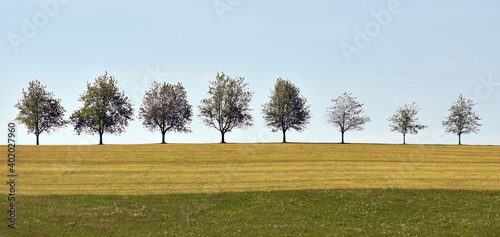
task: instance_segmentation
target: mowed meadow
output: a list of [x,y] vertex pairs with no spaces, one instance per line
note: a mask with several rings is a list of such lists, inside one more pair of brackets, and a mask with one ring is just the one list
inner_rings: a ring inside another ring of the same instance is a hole
[[17,150],[17,171],[19,175],[19,186],[18,191],[20,195],[81,194],[124,194],[128,195],[262,191],[308,189],[379,188],[500,190],[500,146],[454,146],[420,145],[332,144],[154,144],[150,145],[60,146],[19,146]]
[[[0,236],[258,236],[281,235],[304,236],[344,235],[365,236],[387,235],[391,236],[414,235],[496,236],[500,234],[500,146],[391,145],[379,144],[177,144],[61,146],[17,146],[16,183],[17,230],[6,229],[7,221],[0,230]],[[0,206],[8,208],[7,198],[2,198]],[[5,177],[8,166],[1,173]]]

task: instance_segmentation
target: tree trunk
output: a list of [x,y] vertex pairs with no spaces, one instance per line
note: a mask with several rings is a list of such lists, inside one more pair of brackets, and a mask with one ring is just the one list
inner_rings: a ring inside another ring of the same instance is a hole
[[403,133],[403,144],[406,144],[405,139],[405,135],[407,134]]
[[225,133],[221,131],[221,137],[222,135],[221,142],[222,143],[226,143],[225,140],[225,136],[224,138],[225,134]]
[[461,134],[457,135],[459,136],[459,145],[463,145],[461,143]]
[[166,132],[162,132],[162,144],[166,144],[165,140],[165,136]]
[[37,120],[35,129],[36,141],[36,145],[39,145],[39,136],[40,134],[38,126],[38,118]]
[[283,143],[286,143],[286,130],[283,130]]
[[344,144],[344,132],[345,134],[344,130],[342,133],[341,131],[342,139],[341,143]]
[[103,140],[102,142],[103,138],[102,140],[103,134],[104,133],[99,133],[100,140],[99,141],[99,145],[103,145]]

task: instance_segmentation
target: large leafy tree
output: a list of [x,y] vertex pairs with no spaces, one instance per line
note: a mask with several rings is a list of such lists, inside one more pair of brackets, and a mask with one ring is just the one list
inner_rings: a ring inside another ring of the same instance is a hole
[[418,130],[424,129],[428,126],[419,124],[417,114],[420,109],[415,103],[410,104],[406,104],[402,107],[398,108],[395,113],[392,117],[387,120],[391,122],[390,126],[392,131],[399,132],[403,134],[403,144],[406,144],[406,134],[418,134]]
[[142,120],[143,126],[147,128],[151,131],[159,130],[162,135],[162,143],[165,144],[165,134],[170,131],[179,132],[192,132],[187,126],[192,120],[192,107],[187,100],[187,93],[181,83],[174,85],[165,82],[161,84],[157,82],[154,82],[143,98],[143,103],[139,110],[138,118]]
[[70,119],[78,136],[82,133],[92,134],[99,134],[99,144],[103,145],[102,138],[104,133],[115,134],[120,134],[124,132],[129,120],[133,120],[133,109],[130,101],[123,91],[118,90],[117,83],[113,76],[108,76],[107,71],[105,74],[95,79],[93,84],[87,82],[87,91],[80,95],[79,101],[83,102],[83,107],[77,110],[71,115]]
[[221,134],[221,143],[225,143],[225,133],[232,131],[233,128],[244,128],[253,125],[253,118],[248,112],[252,110],[249,107],[253,93],[246,89],[247,84],[242,77],[232,78],[226,75],[223,73],[217,73],[216,79],[210,82],[209,90],[208,93],[209,97],[202,100],[198,107],[200,111],[199,115],[205,125],[217,129]]
[[457,134],[459,139],[459,145],[461,145],[461,134],[477,133],[479,131],[479,127],[483,125],[478,123],[481,119],[472,108],[476,105],[472,100],[465,100],[461,94],[458,100],[453,104],[449,110],[450,114],[446,117],[442,124],[446,127],[446,132]]
[[271,127],[273,132],[282,131],[283,135],[283,142],[286,143],[286,131],[293,129],[300,132],[304,130],[306,125],[308,124],[311,117],[309,107],[306,103],[307,101],[300,93],[300,89],[289,81],[278,78],[275,84],[274,89],[271,93],[269,102],[265,103],[262,110],[263,116],[267,126]]
[[36,145],[39,145],[39,135],[44,132],[49,133],[65,126],[68,121],[64,119],[64,114],[65,110],[61,104],[61,100],[53,98],[54,94],[51,92],[46,91],[46,86],[41,85],[40,81],[36,80],[34,81],[30,81],[26,92],[23,88],[22,97],[15,106],[20,111],[16,118],[16,120],[26,126],[28,130],[28,133],[35,134],[36,138]]
[[354,97],[349,93],[345,92],[336,99],[332,99],[332,102],[334,102],[334,106],[327,108],[327,115],[328,121],[338,127],[342,137],[342,145],[344,142],[344,132],[351,130],[363,130],[362,126],[366,123],[370,121],[370,118],[362,115],[364,110],[362,108],[363,104],[358,102],[356,97]]

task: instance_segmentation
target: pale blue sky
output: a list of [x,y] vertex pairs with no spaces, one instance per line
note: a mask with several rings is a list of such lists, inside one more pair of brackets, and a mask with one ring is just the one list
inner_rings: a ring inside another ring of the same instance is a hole
[[[255,0],[153,1],[99,1],[43,0],[39,1],[2,1],[0,20],[0,66],[2,85],[0,115],[1,136],[6,137],[7,121],[15,118],[18,111],[13,107],[30,80],[38,79],[63,102],[67,117],[82,105],[77,100],[88,82],[103,74],[106,70],[118,80],[118,84],[133,101],[136,112],[140,105],[142,94],[154,80],[173,83],[182,82],[187,89],[188,97],[197,116],[199,103],[206,95],[209,80],[213,80],[217,72],[224,71],[227,75],[245,77],[251,91],[255,92],[251,105],[255,126],[243,130],[237,129],[225,136],[227,142],[281,142],[281,134],[272,132],[264,125],[261,110],[277,77],[288,78],[299,87],[311,106],[312,120],[304,132],[287,132],[287,140],[291,142],[340,142],[340,134],[334,126],[326,122],[325,113],[332,100],[345,91],[350,92],[364,104],[365,112],[371,119],[363,131],[346,132],[346,142],[389,143],[401,143],[401,134],[391,132],[387,120],[400,105],[415,102],[422,108],[419,114],[421,122],[429,127],[417,135],[408,135],[407,143],[458,143],[455,135],[445,133],[441,123],[448,109],[460,94],[475,99],[478,104],[476,108],[484,124],[478,134],[463,135],[464,144],[500,144],[500,48],[498,44],[500,40],[500,1],[429,1],[392,0],[350,1],[260,1]],[[143,128],[141,122],[135,119],[121,136],[104,135],[104,144],[157,143],[161,141],[160,133],[152,133]],[[196,115],[191,126],[193,133],[185,134],[169,133],[166,142],[177,143],[211,143],[220,141],[220,134],[215,129],[204,126]],[[97,137],[75,134],[69,126],[50,135],[42,134],[40,138],[41,144],[82,144],[97,143]],[[19,133],[19,144],[35,144],[35,137],[21,127]],[[362,47],[348,59],[342,51],[342,44]],[[384,14],[378,22],[374,14],[389,13],[390,19]],[[368,35],[369,41],[361,42],[361,35]]]

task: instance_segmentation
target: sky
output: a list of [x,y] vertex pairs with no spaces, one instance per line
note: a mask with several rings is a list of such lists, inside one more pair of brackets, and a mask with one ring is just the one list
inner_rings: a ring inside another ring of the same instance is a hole
[[[290,142],[340,142],[341,137],[337,128],[327,122],[326,111],[334,99],[344,92],[352,93],[362,103],[366,115],[371,118],[362,131],[347,131],[345,140],[351,143],[402,143],[402,134],[390,131],[388,119],[398,107],[415,102],[421,109],[418,115],[421,123],[429,126],[418,134],[407,136],[407,143],[422,144],[457,144],[457,135],[446,133],[442,122],[452,104],[461,95],[478,103],[475,109],[482,119],[479,133],[463,135],[463,144],[500,145],[500,26],[500,1],[491,0],[475,1],[386,0],[346,1],[319,0],[315,1],[210,0],[100,1],[50,0],[32,1],[0,1],[0,69],[1,73],[0,118],[1,144],[6,144],[8,122],[16,117],[18,111],[14,106],[31,80],[38,80],[63,103],[66,118],[83,105],[77,98],[85,91],[87,83],[107,72],[114,77],[134,105],[136,114],[142,102],[142,97],[153,81],[173,83],[181,82],[185,86],[194,114],[191,125],[192,133],[168,133],[166,140],[170,143],[218,143],[221,135],[216,129],[205,126],[199,117],[198,105],[207,95],[209,82],[220,72],[232,77],[244,77],[254,95],[251,104],[254,126],[244,129],[235,129],[226,135],[226,141],[235,143],[280,142],[282,135],[265,126],[261,111],[277,78],[288,79],[298,87],[310,106],[312,118],[303,132],[289,131],[286,139]],[[104,144],[128,144],[161,143],[161,134],[144,129],[140,120],[134,119],[121,135],[104,134]],[[70,125],[53,133],[40,135],[41,145],[78,144],[97,144],[99,137],[83,134],[78,136]],[[35,145],[35,136],[27,133],[27,128],[19,124],[17,144]]]

